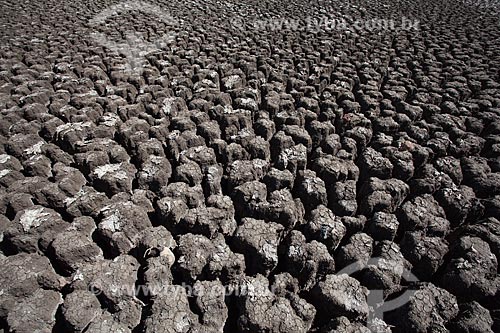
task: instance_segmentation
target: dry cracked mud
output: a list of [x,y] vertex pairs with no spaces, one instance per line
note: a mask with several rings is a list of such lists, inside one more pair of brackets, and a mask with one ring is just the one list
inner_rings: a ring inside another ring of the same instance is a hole
[[34,333],[84,332],[88,333],[303,332],[500,332],[500,24],[500,6],[496,0],[395,0],[308,1],[254,0],[149,0],[144,2],[43,0],[27,1],[0,0],[0,332]]

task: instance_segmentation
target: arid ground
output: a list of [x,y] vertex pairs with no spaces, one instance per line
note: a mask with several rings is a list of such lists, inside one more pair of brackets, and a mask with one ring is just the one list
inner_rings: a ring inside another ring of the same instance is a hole
[[261,0],[33,1],[0,0],[0,333],[171,333],[408,332],[469,333],[500,332],[500,56],[500,4],[494,0],[362,0],[340,1]]

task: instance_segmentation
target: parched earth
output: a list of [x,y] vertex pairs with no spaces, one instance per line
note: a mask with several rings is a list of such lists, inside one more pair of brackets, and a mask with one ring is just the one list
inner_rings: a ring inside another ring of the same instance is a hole
[[151,0],[144,2],[42,0],[38,1],[0,1],[0,332],[37,333],[55,332],[119,333],[208,332],[500,332],[500,73],[500,6],[497,1],[391,1],[387,0],[319,1],[279,0],[213,1]]

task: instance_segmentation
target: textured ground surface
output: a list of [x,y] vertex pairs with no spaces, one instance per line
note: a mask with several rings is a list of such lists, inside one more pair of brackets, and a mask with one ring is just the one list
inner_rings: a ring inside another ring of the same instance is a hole
[[[111,1],[0,1],[0,332],[149,332],[425,332],[500,332],[500,221],[500,39],[499,6],[493,2],[360,0],[356,1],[166,1],[153,0],[139,10],[131,4],[128,11]],[[383,30],[353,24],[356,19],[366,22],[372,19],[394,20],[395,29]],[[375,294],[391,311],[372,321]],[[346,19],[346,28],[325,29],[325,19]],[[411,295],[400,307],[388,306],[403,295]],[[403,27],[403,17],[419,25]]]

